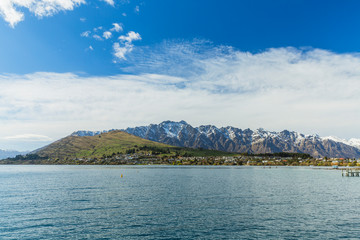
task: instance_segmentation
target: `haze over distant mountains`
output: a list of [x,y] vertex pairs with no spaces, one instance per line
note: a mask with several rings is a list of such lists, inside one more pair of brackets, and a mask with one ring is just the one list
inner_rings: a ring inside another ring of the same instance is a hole
[[25,154],[28,152],[22,152],[11,150],[0,150],[0,159],[4,159],[10,157],[15,157],[17,155]]
[[[177,122],[171,121],[165,121],[159,124],[151,124],[148,126],[141,126],[133,128],[128,128],[123,131],[145,139],[176,146],[183,147],[211,149],[232,152],[262,153],[289,152],[307,153],[315,157],[333,157],[356,158],[360,157],[360,139],[343,140],[335,137],[321,137],[317,135],[305,135],[297,132],[285,130],[280,132],[267,131],[261,128],[256,130],[245,129],[245,130],[229,126],[218,128],[212,125],[193,127],[184,121]],[[74,136],[93,136],[107,131],[98,132],[84,131],[78,131],[71,134]]]

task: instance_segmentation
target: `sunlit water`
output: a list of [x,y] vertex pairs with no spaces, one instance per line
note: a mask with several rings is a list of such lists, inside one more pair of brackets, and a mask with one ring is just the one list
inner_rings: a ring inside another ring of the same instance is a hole
[[295,167],[264,168],[258,167],[224,167],[118,166],[0,166],[0,239],[325,239],[356,238],[360,237],[360,178],[351,178],[341,177],[341,171],[325,170]]

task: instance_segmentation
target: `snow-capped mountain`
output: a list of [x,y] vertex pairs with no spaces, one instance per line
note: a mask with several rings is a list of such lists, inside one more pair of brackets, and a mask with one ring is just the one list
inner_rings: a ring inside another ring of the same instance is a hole
[[95,131],[90,131],[80,130],[72,133],[71,136],[79,136],[81,137],[86,136],[92,136],[99,135],[103,133],[107,133],[108,132],[113,131],[116,129],[111,129],[111,130]]
[[232,152],[264,153],[283,152],[295,152],[308,153],[315,157],[342,157],[355,158],[360,157],[360,140],[352,139],[348,141],[344,141],[334,138],[322,138],[317,135],[307,135],[292,131],[286,130],[279,132],[268,131],[262,128],[255,130],[246,129],[244,130],[228,126],[219,128],[212,125],[200,126],[195,128],[183,121],[178,122],[166,121],[159,124],[153,124],[146,126],[131,128],[127,128],[125,131],[131,134],[147,139],[172,145],[184,147],[213,149]]
[[[143,126],[125,129],[124,131],[139,137],[154,141],[176,146],[183,147],[212,149],[231,152],[265,153],[282,152],[295,152],[308,153],[315,157],[335,157],[356,158],[360,157],[360,139],[355,139],[345,140],[334,137],[321,137],[317,135],[305,135],[297,132],[285,130],[280,132],[268,131],[261,128],[254,130],[246,129],[244,130],[230,126],[218,128],[212,125],[193,127],[184,121],[177,122],[169,121],[165,121],[159,124],[151,124],[148,126]],[[103,133],[99,132],[79,131],[72,134],[74,136],[91,136]]]

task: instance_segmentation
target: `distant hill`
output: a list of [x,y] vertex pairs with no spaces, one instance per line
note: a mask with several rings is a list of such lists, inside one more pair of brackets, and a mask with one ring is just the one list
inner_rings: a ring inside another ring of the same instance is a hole
[[22,152],[10,150],[0,150],[0,159],[1,159],[9,158],[14,157],[18,155],[25,154],[28,152]]
[[96,135],[88,136],[76,136],[70,135],[33,152],[42,157],[60,158],[71,157],[100,157],[104,155],[108,155],[119,152],[124,152],[128,149],[132,148],[135,146],[143,146],[172,147],[165,144],[155,142],[144,139],[127,133],[119,130],[114,131],[101,133],[100,132]]
[[114,130],[109,132],[100,132],[97,134],[90,134],[90,136],[78,136],[73,134],[59,140],[40,149],[33,151],[32,154],[36,154],[41,157],[57,158],[61,159],[78,157],[76,158],[99,158],[107,156],[112,156],[118,154],[124,154],[133,150],[143,151],[155,151],[162,153],[175,154],[175,152],[182,154],[186,154],[194,156],[211,156],[228,155],[230,154],[218,151],[214,151],[193,149],[181,148],[144,139],[119,130]]

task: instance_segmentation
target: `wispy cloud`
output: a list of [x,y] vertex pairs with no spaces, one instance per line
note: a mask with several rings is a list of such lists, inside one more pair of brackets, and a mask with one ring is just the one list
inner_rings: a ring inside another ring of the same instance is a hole
[[211,42],[204,40],[196,39],[190,42],[177,40],[168,40],[153,46],[137,47],[128,57],[129,66],[123,70],[133,73],[138,72],[149,73],[159,73],[168,75],[185,76],[199,75],[205,71],[204,66],[201,62],[211,59],[215,59],[222,56],[231,58],[233,49],[227,46],[214,46]]
[[9,140],[26,141],[42,141],[40,142],[46,141],[44,142],[52,141],[53,139],[49,137],[44,135],[32,134],[22,134],[20,135],[8,136],[4,137],[5,140]]
[[100,27],[96,27],[92,30],[95,32],[96,32],[103,29],[103,26],[98,26]]
[[63,1],[55,0],[0,0],[0,13],[6,22],[8,22],[11,27],[15,27],[16,24],[24,20],[24,14],[21,8],[25,8],[38,17],[44,17],[51,16],[61,11],[71,11],[76,7],[80,5],[85,3],[85,0],[61,0]]
[[96,40],[101,41],[103,41],[103,38],[100,36],[96,34],[95,33],[92,37]]
[[84,31],[86,32],[82,32],[80,35],[83,37],[89,37],[89,36],[91,33],[91,31]]

